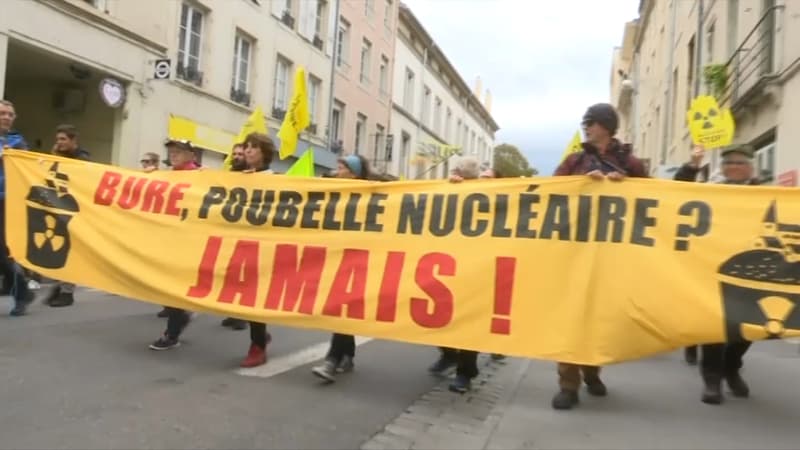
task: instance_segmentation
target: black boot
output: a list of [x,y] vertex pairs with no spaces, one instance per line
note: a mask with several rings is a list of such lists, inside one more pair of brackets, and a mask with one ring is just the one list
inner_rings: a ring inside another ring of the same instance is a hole
[[579,392],[565,389],[561,389],[554,397],[551,404],[553,409],[560,410],[567,410],[571,409],[579,403],[579,398],[578,393]]
[[740,374],[738,370],[726,374],[725,378],[728,385],[732,393],[735,397],[744,398],[748,397],[750,392],[749,387],[743,379]]
[[687,364],[692,366],[697,365],[697,360],[698,346],[691,346],[689,347],[685,347],[684,352],[684,358]]
[[722,403],[723,399],[721,384],[721,377],[717,376],[705,375],[703,377],[705,386],[702,395],[701,399],[703,403],[717,405]]
[[54,307],[64,307],[71,306],[74,302],[73,293],[69,292],[60,292],[54,299],[50,301],[49,306]]

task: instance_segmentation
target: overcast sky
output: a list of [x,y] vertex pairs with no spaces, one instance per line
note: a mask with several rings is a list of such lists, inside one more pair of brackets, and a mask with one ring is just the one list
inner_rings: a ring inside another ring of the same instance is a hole
[[496,144],[506,142],[518,146],[542,175],[551,175],[563,151],[579,126],[582,114],[591,103],[609,101],[610,70],[613,47],[621,45],[625,22],[638,17],[638,0],[403,0],[422,23],[471,88],[479,75],[483,81],[483,86],[493,92],[492,113],[501,128],[496,137]]

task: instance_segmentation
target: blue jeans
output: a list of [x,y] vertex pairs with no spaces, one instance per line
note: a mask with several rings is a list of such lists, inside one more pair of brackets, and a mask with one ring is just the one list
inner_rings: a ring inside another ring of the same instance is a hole
[[10,255],[6,244],[5,199],[0,200],[0,263],[3,267],[3,273],[7,274],[11,274],[13,278],[11,292],[16,304],[25,303],[28,299],[29,289],[21,266],[10,259]]

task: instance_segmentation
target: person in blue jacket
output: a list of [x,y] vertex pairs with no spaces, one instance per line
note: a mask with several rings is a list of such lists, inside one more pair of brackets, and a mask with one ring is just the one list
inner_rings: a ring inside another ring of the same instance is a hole
[[[14,299],[14,306],[10,314],[14,316],[20,316],[25,314],[28,306],[33,300],[32,293],[29,289],[21,267],[12,261],[6,244],[5,222],[5,173],[2,159],[0,159],[0,268],[5,280],[10,280],[10,292]],[[16,117],[16,112],[13,104],[6,100],[0,100],[0,156],[5,149],[18,149],[27,150],[28,146],[23,136],[12,128]]]

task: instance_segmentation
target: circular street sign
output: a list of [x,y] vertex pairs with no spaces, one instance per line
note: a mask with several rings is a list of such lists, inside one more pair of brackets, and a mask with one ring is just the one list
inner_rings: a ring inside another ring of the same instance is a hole
[[154,74],[156,79],[164,79],[169,78],[170,74],[171,68],[170,60],[159,60],[155,62]]
[[123,85],[118,81],[112,78],[104,78],[99,85],[99,89],[101,98],[105,104],[112,108],[118,108],[125,102],[125,90]]

